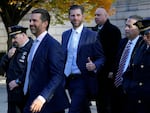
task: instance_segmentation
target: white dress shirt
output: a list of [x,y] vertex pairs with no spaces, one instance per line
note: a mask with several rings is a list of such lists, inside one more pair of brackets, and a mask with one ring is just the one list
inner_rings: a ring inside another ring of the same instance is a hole
[[77,52],[80,38],[82,30],[83,30],[83,23],[80,27],[75,30],[76,29],[72,29],[72,31],[68,44],[67,48],[68,50],[67,59],[64,72],[66,76],[69,76],[71,74],[79,74],[81,73],[76,63],[77,57]]
[[130,63],[130,58],[131,60],[132,53],[137,42],[139,38],[139,36],[136,37],[136,38],[132,40],[129,40],[127,44],[126,44],[127,46],[130,41],[132,42],[132,43],[131,47],[130,52],[127,59],[125,65],[123,73],[124,72],[125,72]]

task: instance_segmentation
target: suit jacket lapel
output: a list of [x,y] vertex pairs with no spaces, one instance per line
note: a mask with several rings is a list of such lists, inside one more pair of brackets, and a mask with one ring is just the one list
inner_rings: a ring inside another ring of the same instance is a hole
[[124,40],[123,38],[120,44],[119,59],[120,60],[122,54],[126,45],[128,41],[128,39],[126,37]]
[[78,49],[78,53],[80,49],[84,42],[85,44],[86,41],[87,35],[86,37],[87,33],[86,35],[86,28],[83,27],[83,30],[82,30],[79,42]]
[[64,43],[66,50],[69,42],[69,40],[72,32],[71,28],[66,35],[65,38],[67,39],[63,41],[65,41]]
[[47,39],[47,35],[48,35],[47,33],[41,42],[35,53],[34,57],[32,61],[32,65],[33,65],[37,57],[39,59],[38,55],[40,54],[41,50],[43,51],[44,50],[43,47],[44,49],[44,44],[46,43],[44,43]]
[[143,41],[142,39],[144,38],[140,37],[138,38],[140,39],[138,39],[136,44],[134,48],[132,53],[130,62],[132,63],[133,60],[138,48],[140,47]]
[[143,37],[142,39],[142,37],[138,37],[140,38],[138,39],[133,51],[134,51],[139,47],[142,42]]

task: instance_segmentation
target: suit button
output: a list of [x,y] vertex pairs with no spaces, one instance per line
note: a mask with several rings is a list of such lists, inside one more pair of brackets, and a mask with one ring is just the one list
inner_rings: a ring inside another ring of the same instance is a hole
[[144,84],[141,82],[139,82],[139,86],[142,86]]
[[138,100],[139,105],[141,102],[141,100]]
[[144,65],[139,66],[142,68],[144,68]]
[[132,67],[134,67],[134,64],[132,64]]

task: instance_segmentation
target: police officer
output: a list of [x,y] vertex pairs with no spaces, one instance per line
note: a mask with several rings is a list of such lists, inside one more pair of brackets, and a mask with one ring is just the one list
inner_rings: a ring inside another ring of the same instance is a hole
[[127,102],[125,108],[125,113],[150,113],[150,106],[149,108],[150,102],[150,46],[150,18],[146,18],[148,19],[143,19],[142,21],[138,21],[135,25],[137,25],[143,36],[143,41],[138,48],[133,56],[133,59],[128,70],[124,75],[123,83],[124,91],[126,92],[127,96]]
[[32,46],[32,44],[33,40],[26,35],[26,32],[27,28],[21,26],[15,25],[16,26],[11,26],[9,29],[9,34],[12,39],[12,46],[8,51],[2,58],[0,62],[0,71],[5,72],[6,72],[6,79],[8,98],[8,113],[22,113],[24,105],[23,98],[23,79],[24,81],[23,73],[25,69],[27,62],[27,56],[31,46]]

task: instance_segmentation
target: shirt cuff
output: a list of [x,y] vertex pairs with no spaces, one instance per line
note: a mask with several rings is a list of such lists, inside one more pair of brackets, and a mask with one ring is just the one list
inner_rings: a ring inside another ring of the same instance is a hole
[[46,100],[43,96],[39,95],[40,96],[36,97],[44,103],[46,102]]

